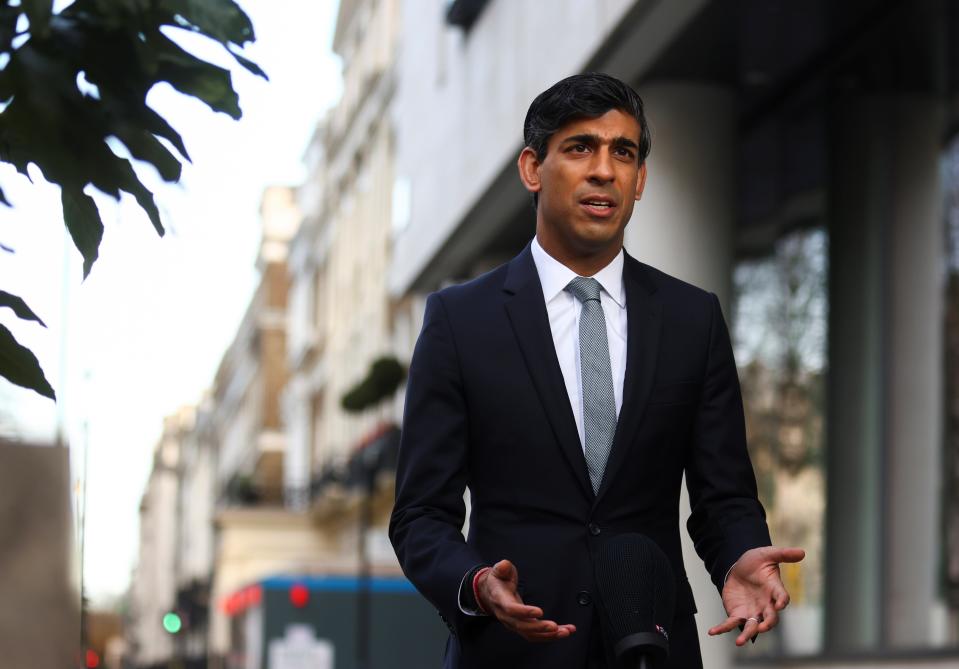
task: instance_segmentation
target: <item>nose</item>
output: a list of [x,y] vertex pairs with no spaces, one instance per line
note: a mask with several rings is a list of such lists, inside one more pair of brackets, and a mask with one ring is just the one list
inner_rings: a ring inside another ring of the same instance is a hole
[[611,182],[615,176],[611,154],[605,148],[594,152],[589,171],[588,178],[591,182],[603,184]]

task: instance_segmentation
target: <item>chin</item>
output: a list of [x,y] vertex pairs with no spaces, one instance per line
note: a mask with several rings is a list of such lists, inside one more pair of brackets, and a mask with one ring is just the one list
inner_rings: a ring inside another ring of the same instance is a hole
[[604,222],[599,224],[592,223],[584,228],[579,230],[575,237],[581,246],[586,247],[590,247],[598,251],[606,248],[612,245],[621,245],[624,233],[624,229],[617,224]]
[[601,237],[595,236],[576,238],[574,243],[580,250],[583,255],[593,255],[608,251],[615,249],[618,250],[622,245],[622,239],[619,235]]

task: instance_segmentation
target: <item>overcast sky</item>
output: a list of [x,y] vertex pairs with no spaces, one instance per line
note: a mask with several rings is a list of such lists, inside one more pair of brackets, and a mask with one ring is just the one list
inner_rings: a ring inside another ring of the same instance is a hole
[[[57,390],[72,449],[74,482],[82,476],[82,448],[89,443],[85,586],[95,602],[109,600],[125,591],[136,556],[138,507],[164,416],[200,399],[235,332],[256,281],[254,262],[259,235],[258,207],[263,188],[275,184],[297,185],[304,177],[301,158],[317,120],[340,97],[340,62],[330,51],[337,0],[239,0],[254,22],[257,39],[245,52],[271,76],[267,83],[239,68],[213,43],[180,40],[197,54],[232,69],[244,116],[238,123],[162,86],[152,91],[147,101],[179,130],[193,159],[177,187],[150,180],[168,232],[161,240],[133,201],[118,206],[99,198],[106,229],[98,260],[86,282],[81,282],[81,256],[66,243],[56,188],[32,184],[0,164],[0,183],[13,208],[0,207],[0,242],[16,251],[0,257],[0,288],[22,296],[50,328],[17,322],[9,313],[0,314],[0,320],[36,352],[49,380]],[[40,442],[54,438],[58,408],[50,401],[0,380],[0,433]]]

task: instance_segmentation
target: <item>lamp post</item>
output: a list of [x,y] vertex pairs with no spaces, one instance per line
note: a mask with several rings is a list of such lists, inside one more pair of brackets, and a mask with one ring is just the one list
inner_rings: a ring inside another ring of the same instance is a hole
[[359,452],[361,496],[359,514],[358,539],[358,560],[356,657],[358,669],[371,669],[371,632],[372,628],[371,611],[371,566],[367,546],[367,539],[373,520],[373,498],[382,447],[382,437],[378,437]]
[[[367,548],[367,537],[373,521],[373,499],[377,474],[380,468],[382,450],[387,440],[384,434],[379,434],[371,441],[362,446],[356,456],[361,494],[359,513],[357,548],[358,552],[356,642],[355,654],[358,669],[371,669],[371,595],[370,588],[371,568]],[[367,375],[341,398],[341,406],[349,413],[359,413],[382,404],[394,394],[406,376],[406,369],[394,357],[380,357],[372,363]]]

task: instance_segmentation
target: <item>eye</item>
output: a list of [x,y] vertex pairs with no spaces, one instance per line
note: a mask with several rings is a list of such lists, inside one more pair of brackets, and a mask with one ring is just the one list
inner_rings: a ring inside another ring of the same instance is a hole
[[584,153],[590,149],[586,144],[578,143],[580,144],[574,144],[569,147],[568,151],[578,153]]
[[631,159],[635,156],[631,149],[624,147],[618,147],[615,151],[616,154]]

